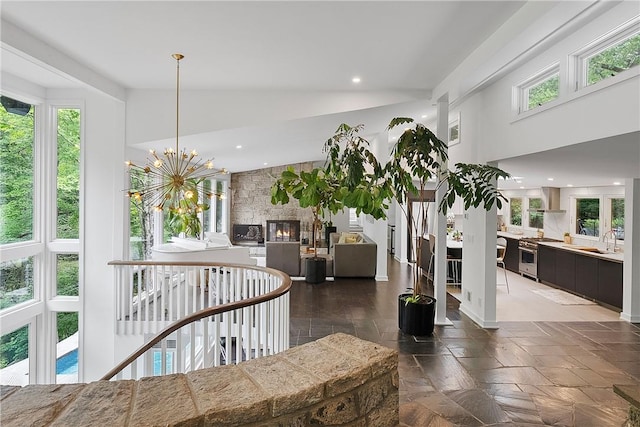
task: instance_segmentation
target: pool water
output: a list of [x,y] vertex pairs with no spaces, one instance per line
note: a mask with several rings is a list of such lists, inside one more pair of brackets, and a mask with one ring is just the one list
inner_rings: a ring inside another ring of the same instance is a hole
[[76,374],[78,371],[78,348],[68,353],[57,359],[56,364],[56,374]]

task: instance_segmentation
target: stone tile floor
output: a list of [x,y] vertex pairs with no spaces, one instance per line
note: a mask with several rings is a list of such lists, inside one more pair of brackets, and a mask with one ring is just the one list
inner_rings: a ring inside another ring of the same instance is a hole
[[454,326],[437,326],[432,337],[416,337],[403,334],[397,327],[397,295],[403,291],[410,279],[410,268],[389,259],[389,282],[360,279],[341,279],[314,285],[296,281],[291,290],[291,345],[298,345],[335,332],[345,332],[399,350],[400,412],[401,426],[535,426],[542,425],[588,427],[623,426],[626,422],[628,403],[612,392],[612,384],[637,384],[640,380],[640,326],[624,322],[552,321],[500,322],[500,328],[495,330],[482,329],[458,311],[458,301],[449,296],[447,303],[447,316]]

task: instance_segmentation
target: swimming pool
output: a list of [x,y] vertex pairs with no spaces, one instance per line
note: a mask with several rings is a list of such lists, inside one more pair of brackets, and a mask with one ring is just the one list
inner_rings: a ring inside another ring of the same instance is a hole
[[77,374],[78,370],[78,350],[77,348],[57,359],[56,364],[56,374]]

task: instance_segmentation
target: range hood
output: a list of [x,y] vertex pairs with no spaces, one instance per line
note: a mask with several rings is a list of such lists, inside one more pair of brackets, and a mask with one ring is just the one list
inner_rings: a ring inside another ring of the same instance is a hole
[[542,201],[543,209],[529,209],[530,212],[538,212],[559,213],[563,213],[567,211],[560,209],[560,188],[552,187],[542,187]]

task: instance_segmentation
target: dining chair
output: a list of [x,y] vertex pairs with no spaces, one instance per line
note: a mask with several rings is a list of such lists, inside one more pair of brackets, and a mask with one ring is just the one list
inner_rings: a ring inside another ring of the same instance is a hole
[[505,281],[507,288],[508,293],[510,293],[509,290],[508,280],[507,276],[506,267],[504,260],[506,254],[507,244],[507,240],[500,236],[497,240],[497,247],[498,245],[497,254],[498,252],[497,259],[497,264],[501,266],[503,269],[505,277]]

